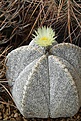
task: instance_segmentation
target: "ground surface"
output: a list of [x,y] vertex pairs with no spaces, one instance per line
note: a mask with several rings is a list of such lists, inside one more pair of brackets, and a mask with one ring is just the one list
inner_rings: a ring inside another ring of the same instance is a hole
[[0,104],[0,121],[4,120],[5,121],[81,121],[81,108],[79,111],[75,116],[68,118],[64,118],[50,119],[51,118],[45,119],[35,119],[37,118],[33,119],[35,118],[29,119],[25,119],[19,112],[16,108],[15,106],[14,108],[12,104],[12,106],[8,104],[12,103],[10,102],[7,104]]

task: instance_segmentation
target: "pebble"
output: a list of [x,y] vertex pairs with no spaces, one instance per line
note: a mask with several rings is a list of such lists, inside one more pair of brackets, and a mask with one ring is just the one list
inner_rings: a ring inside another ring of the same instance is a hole
[[23,121],[23,119],[20,115],[19,117],[16,117],[16,121]]
[[1,111],[0,113],[0,117],[2,115]]
[[10,117],[6,117],[2,120],[8,120],[9,118]]
[[16,113],[14,114],[14,118],[18,117],[19,115],[20,114]]
[[[16,119],[15,118],[11,118],[10,121],[16,121]],[[19,121],[20,121],[20,120],[19,119]]]
[[2,119],[2,116],[0,116],[0,119]]
[[3,104],[0,104],[0,110],[1,110],[5,108]]
[[11,117],[14,117],[14,114],[12,112]]
[[23,118],[23,121],[29,121],[27,119]]

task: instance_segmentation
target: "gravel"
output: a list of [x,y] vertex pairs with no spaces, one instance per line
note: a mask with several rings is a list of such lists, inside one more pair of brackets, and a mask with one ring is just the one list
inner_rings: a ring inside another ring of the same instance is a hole
[[[6,121],[81,121],[81,107],[80,109],[76,115],[72,117],[68,118],[59,118],[53,119],[49,118],[45,119],[33,118],[29,119],[25,119],[20,113],[17,109],[8,104],[5,105],[5,104],[0,103],[0,121],[3,121],[1,120]],[[9,102],[10,104],[13,102]]]

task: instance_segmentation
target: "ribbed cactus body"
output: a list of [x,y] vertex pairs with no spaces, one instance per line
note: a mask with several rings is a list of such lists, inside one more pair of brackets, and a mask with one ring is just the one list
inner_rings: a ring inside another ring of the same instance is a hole
[[32,41],[28,46],[23,46],[16,49],[9,53],[7,57],[6,62],[7,69],[6,76],[8,80],[11,87],[11,91],[14,101],[16,105],[20,111],[26,118],[30,118],[34,117],[43,118],[52,117],[50,118],[63,117],[67,117],[72,116],[77,113],[81,105],[81,55],[81,49],[78,47],[72,44],[67,43],[63,43],[59,44],[55,43],[52,47],[47,53],[45,49],[46,48],[40,47],[37,45]]

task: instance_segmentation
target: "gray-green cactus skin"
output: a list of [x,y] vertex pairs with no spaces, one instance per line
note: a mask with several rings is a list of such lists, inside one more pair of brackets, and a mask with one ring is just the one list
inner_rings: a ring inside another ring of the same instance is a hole
[[69,43],[62,43],[58,44],[57,42],[50,48],[48,52],[46,52],[45,48],[36,45],[33,40],[28,46],[23,46],[16,49],[9,53],[6,58],[6,64],[7,68],[6,75],[7,79],[9,82],[9,86],[11,86],[11,91],[13,98],[14,101],[21,114],[27,118],[33,118],[31,117],[41,118],[45,118],[52,117],[50,118],[65,117],[69,117],[75,115],[78,111],[81,105],[81,48]]

